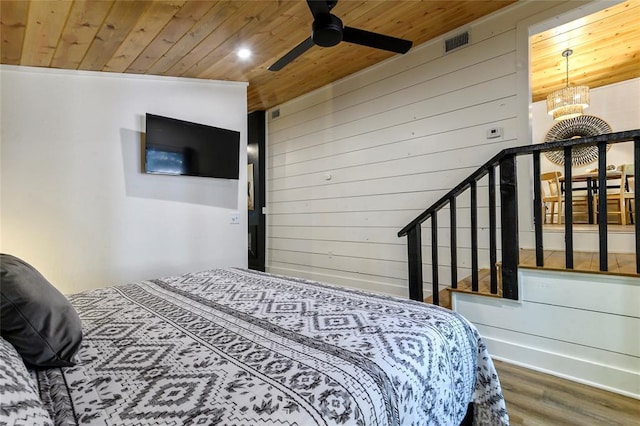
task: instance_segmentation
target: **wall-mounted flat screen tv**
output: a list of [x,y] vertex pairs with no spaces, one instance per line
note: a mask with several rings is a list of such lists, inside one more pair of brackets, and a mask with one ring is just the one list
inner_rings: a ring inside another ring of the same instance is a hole
[[239,156],[240,132],[146,113],[145,155],[144,164],[145,173],[194,176],[235,179],[239,179]]

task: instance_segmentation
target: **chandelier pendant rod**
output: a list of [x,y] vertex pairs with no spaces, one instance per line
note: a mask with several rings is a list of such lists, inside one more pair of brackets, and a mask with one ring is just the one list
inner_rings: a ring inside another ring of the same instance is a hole
[[573,52],[573,50],[571,49],[567,49],[562,52],[562,56],[566,58],[566,86],[568,89],[569,85],[569,57]]

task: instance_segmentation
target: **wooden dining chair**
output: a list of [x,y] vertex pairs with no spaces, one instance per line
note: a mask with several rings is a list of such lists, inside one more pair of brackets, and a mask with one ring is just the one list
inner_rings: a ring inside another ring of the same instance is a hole
[[[562,174],[558,171],[553,171],[540,174],[542,193],[542,211],[544,219],[544,223],[562,223],[562,213],[563,199],[559,179]],[[554,221],[554,217],[557,217],[557,221]],[[549,217],[549,222],[547,221],[547,217]]]
[[621,191],[622,205],[624,209],[625,224],[634,224],[634,216],[633,206],[635,198],[634,187],[634,164],[625,164],[618,167],[625,177],[621,184],[622,186]]
[[[542,195],[544,223],[556,223],[563,224],[564,206],[565,198],[561,188],[560,179],[562,175],[559,171],[545,172],[540,175],[543,193]],[[581,221],[585,223],[589,222],[588,211],[588,198],[586,194],[579,192],[584,192],[584,189],[579,188],[572,193],[572,199],[573,223]]]
[[[606,194],[608,210],[607,214],[618,218],[617,222],[623,225],[629,224],[632,219],[632,202],[634,198],[633,187],[633,164],[623,164],[616,169],[621,172],[619,188],[614,188],[614,190]],[[594,211],[597,216],[599,193],[594,198]],[[609,206],[615,209],[609,210]]]

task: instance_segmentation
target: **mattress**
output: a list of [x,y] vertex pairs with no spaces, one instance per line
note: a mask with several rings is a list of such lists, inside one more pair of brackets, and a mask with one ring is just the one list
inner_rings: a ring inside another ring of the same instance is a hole
[[311,281],[237,269],[216,269],[78,293],[69,297],[82,320],[83,338],[75,366],[34,371],[42,401],[57,425],[421,425],[458,425],[464,419],[469,402],[474,406],[474,424],[504,425],[509,423],[498,377],[488,352],[475,327],[457,313],[436,306]]

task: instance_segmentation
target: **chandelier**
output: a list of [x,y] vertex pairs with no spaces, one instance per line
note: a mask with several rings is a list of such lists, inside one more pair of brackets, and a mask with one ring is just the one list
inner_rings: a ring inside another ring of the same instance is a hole
[[580,116],[583,114],[583,109],[589,106],[589,90],[588,86],[569,86],[569,56],[574,52],[570,48],[562,52],[562,56],[566,58],[566,87],[561,89],[556,90],[547,96],[547,111],[549,115],[552,115],[554,120],[559,121]]

